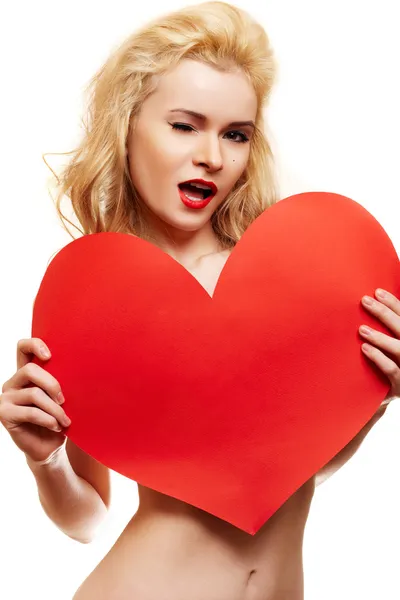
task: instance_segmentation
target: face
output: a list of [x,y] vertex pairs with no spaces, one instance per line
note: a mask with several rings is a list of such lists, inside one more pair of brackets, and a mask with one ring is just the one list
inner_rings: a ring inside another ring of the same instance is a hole
[[[202,229],[211,231],[210,218],[245,170],[248,161],[253,130],[251,125],[232,125],[232,122],[255,121],[257,106],[255,92],[242,72],[222,73],[207,65],[196,61],[184,59],[174,69],[160,77],[157,90],[147,98],[136,118],[136,124],[128,139],[127,145],[130,174],[141,201],[149,209],[149,224],[156,230],[169,230],[172,235],[183,238]],[[208,205],[203,208],[190,208],[181,201],[178,184],[194,178],[198,178],[214,182],[219,190]],[[188,114],[182,111],[172,112],[177,109],[185,109],[204,115],[204,118]]]

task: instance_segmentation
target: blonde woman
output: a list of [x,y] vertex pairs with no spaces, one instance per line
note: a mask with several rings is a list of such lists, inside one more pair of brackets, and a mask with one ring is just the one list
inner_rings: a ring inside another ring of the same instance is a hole
[[[64,194],[70,198],[83,235],[106,231],[120,232],[149,240],[180,263],[212,295],[223,266],[247,227],[265,210],[278,200],[273,160],[263,117],[276,77],[276,66],[266,31],[245,12],[224,2],[205,2],[158,18],[130,36],[111,56],[91,81],[91,94],[86,134],[61,175],[57,209],[61,218],[60,202]],[[254,536],[194,507],[138,484],[140,506],[111,550],[77,590],[73,600],[303,600],[302,548],[304,529],[316,485],[348,460],[387,407],[383,406],[365,428],[338,456],[294,493]],[[60,384],[45,370],[29,361],[35,355],[41,358],[42,340],[29,338],[18,342],[17,373],[3,385],[0,407],[1,422],[24,454],[37,483],[40,500],[46,514],[66,535],[84,544],[92,541],[111,504],[109,470],[82,451],[63,435],[70,422],[63,408]]]

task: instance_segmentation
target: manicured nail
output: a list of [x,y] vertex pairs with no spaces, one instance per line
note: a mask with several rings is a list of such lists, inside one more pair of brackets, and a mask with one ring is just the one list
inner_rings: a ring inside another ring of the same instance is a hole
[[361,326],[360,329],[361,333],[368,335],[372,333],[372,331],[369,327],[363,326]]
[[373,299],[367,296],[364,296],[362,300],[364,304],[368,306],[372,306],[373,304]]

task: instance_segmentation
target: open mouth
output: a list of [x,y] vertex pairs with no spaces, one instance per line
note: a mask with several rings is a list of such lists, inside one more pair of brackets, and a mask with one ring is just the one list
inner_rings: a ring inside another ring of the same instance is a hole
[[177,185],[184,193],[188,198],[195,200],[203,200],[215,194],[214,193],[211,188],[201,187],[194,184],[188,183],[182,183]]

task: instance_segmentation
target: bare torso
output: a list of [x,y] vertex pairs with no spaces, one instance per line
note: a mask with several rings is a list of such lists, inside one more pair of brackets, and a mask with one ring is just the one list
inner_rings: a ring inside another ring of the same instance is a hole
[[[73,600],[303,600],[303,559],[302,552],[304,531],[315,488],[315,475],[293,494],[253,537],[220,519],[187,504],[138,484],[139,508],[115,544],[74,595]],[[204,262],[201,267],[189,270],[211,296],[221,271],[229,255],[228,251]]]

